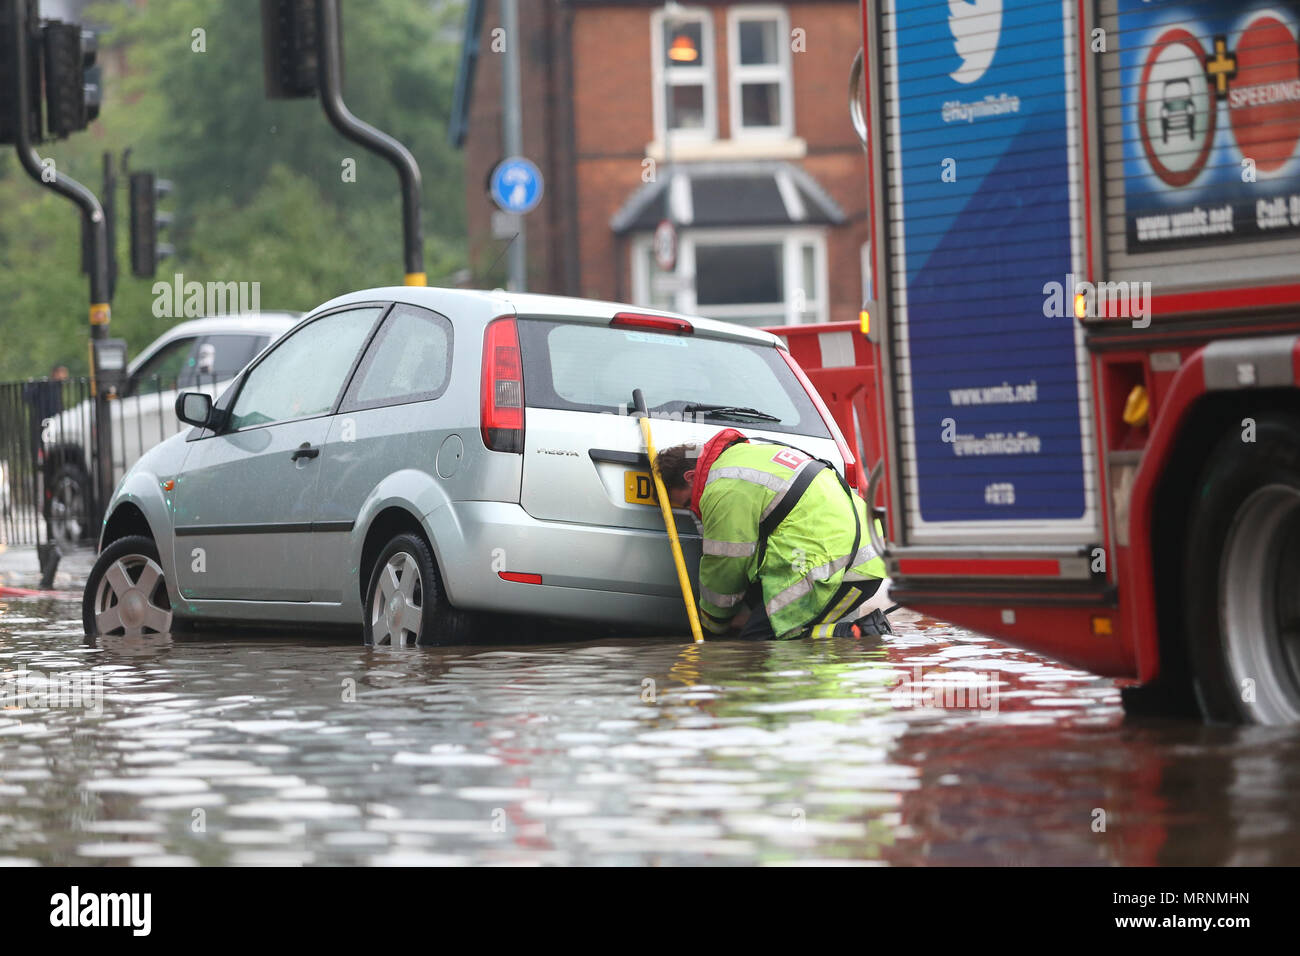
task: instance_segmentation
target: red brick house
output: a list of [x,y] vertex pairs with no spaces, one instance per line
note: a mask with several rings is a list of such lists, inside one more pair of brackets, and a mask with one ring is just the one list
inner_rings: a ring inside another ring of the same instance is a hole
[[[864,298],[865,162],[847,114],[847,79],[860,42],[857,0],[662,3],[632,0],[519,0],[523,152],[539,166],[546,180],[546,196],[527,220],[528,290],[615,299],[761,325],[854,319]],[[502,156],[501,66],[498,0],[470,0],[453,136],[464,145],[472,267],[476,282],[499,281],[504,240],[493,238],[488,178]],[[672,219],[679,237],[674,280],[661,278],[652,247],[655,228],[664,219]]]

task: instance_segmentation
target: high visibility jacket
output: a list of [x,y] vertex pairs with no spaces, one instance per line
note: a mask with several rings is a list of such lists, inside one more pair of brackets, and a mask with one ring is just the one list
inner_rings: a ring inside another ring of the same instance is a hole
[[799,637],[806,626],[818,620],[844,580],[865,582],[862,590],[853,587],[820,623],[830,624],[856,608],[873,589],[871,581],[888,576],[884,563],[869,543],[867,504],[855,493],[851,505],[857,509],[861,532],[857,554],[849,556],[856,530],[848,493],[832,469],[824,469],[810,482],[795,506],[769,536],[765,550],[760,548],[760,523],[781,501],[801,471],[815,461],[789,447],[756,441],[733,444],[713,457],[715,442],[729,440],[725,432],[706,445],[697,468],[692,505],[703,525],[703,555],[699,569],[701,622],[712,633],[722,633],[739,610],[752,583],[760,581],[762,598],[774,632],[780,637]]

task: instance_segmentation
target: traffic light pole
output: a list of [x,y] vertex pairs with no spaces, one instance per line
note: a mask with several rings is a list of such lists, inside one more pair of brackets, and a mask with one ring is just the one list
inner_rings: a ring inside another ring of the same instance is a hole
[[92,341],[106,339],[111,315],[106,221],[101,203],[92,191],[53,167],[53,175],[44,167],[33,142],[25,111],[30,100],[30,79],[27,43],[30,28],[26,3],[12,2],[15,28],[12,33],[14,48],[7,52],[17,67],[16,103],[20,104],[19,120],[16,124],[16,152],[24,169],[39,184],[63,196],[79,207],[90,246],[89,276],[90,294],[89,319],[91,327],[91,363],[92,387],[95,393],[97,452],[97,510],[105,506],[112,491],[112,425],[107,398],[97,387],[96,353]]
[[344,103],[342,96],[339,0],[318,0],[316,8],[319,49],[318,62],[318,82],[320,98],[327,116],[331,123],[341,134],[389,161],[398,173],[402,192],[405,284],[411,286],[427,286],[423,262],[421,214],[421,175],[417,162],[411,153],[400,141],[357,118]]
[[[522,35],[518,25],[519,20],[517,0],[501,0],[501,25],[505,32],[506,48],[503,69],[502,97],[503,141],[505,155],[510,158],[523,156],[521,105],[520,48]],[[527,235],[524,215],[517,215],[517,234],[507,247],[507,262],[508,288],[515,292],[527,292],[527,260],[526,253]]]
[[102,157],[103,184],[102,201],[105,220],[106,236],[106,255],[108,267],[108,301],[111,301],[115,293],[117,277],[116,238],[116,191],[117,179],[114,169],[114,158],[112,153],[105,151]]

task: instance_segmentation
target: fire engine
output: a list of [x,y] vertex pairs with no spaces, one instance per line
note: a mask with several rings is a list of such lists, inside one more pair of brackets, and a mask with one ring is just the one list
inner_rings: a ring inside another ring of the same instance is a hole
[[1286,0],[1155,2],[1129,0],[862,0],[863,46],[850,81],[850,112],[866,153],[871,237],[869,294],[859,322],[782,331],[871,470],[866,491],[888,516],[887,558],[896,599],[906,606],[1120,681],[1129,711],[1198,714],[1217,723],[1293,723],[1300,719],[1300,21],[1300,4]]

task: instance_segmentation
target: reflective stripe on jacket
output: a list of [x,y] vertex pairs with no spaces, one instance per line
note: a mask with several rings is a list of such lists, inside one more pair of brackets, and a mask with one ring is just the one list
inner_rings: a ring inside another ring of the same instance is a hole
[[[848,573],[848,581],[885,578],[886,568],[869,543],[867,505],[856,493],[852,497],[862,528],[857,554],[849,558],[855,530],[849,498],[836,475],[826,468],[812,480],[793,509],[769,537],[761,566],[757,566],[760,522],[778,506],[800,472],[814,461],[787,446],[745,441],[727,448],[712,461],[699,502],[704,538],[699,578],[703,624],[714,633],[724,633],[754,580],[761,580],[762,597],[774,632],[779,636],[795,636],[819,616]],[[828,617],[830,622],[853,610],[863,600],[863,592],[850,591]]]

